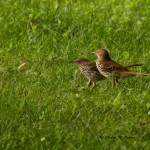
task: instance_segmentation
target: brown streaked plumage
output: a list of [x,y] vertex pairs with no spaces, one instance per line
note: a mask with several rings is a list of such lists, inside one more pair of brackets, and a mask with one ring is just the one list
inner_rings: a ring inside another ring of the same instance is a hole
[[[88,59],[84,58],[79,58],[77,59],[76,59],[72,61],[69,62],[71,63],[75,63],[79,68],[82,75],[89,80],[88,85],[89,85],[93,84],[93,88],[95,86],[97,81],[103,80],[106,79],[98,70],[96,66],[96,62],[89,61]],[[142,66],[144,64],[134,64],[126,66],[127,68],[132,67],[138,66]]]
[[126,66],[123,66],[112,60],[107,50],[102,48],[100,50],[99,48],[96,52],[92,52],[96,54],[98,58],[97,59],[96,64],[97,68],[101,74],[107,78],[111,78],[113,82],[112,83],[113,86],[115,86],[116,80],[118,77],[125,76],[130,76],[137,75],[150,76],[150,74],[146,73],[138,72],[133,72],[128,69],[130,67]]
[[97,69],[96,64],[96,62],[89,61],[88,59],[84,58],[78,58],[80,59],[76,59],[70,62],[71,63],[75,63],[79,68],[82,75],[90,81],[88,81],[88,85],[89,85],[93,84],[93,88],[95,86],[97,81],[102,80],[103,80],[106,78],[102,75],[101,75]]

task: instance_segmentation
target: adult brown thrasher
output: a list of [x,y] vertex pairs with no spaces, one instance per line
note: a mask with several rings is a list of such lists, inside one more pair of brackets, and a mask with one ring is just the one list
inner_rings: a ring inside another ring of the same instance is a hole
[[[93,88],[95,86],[97,81],[103,80],[106,79],[105,76],[102,75],[98,70],[96,66],[96,62],[91,61],[85,58],[79,58],[77,59],[76,59],[72,61],[69,62],[71,63],[75,63],[79,68],[82,75],[90,81],[88,81],[88,85],[89,85],[93,84]],[[128,68],[137,66],[141,66],[144,64],[134,64],[126,66]]]
[[137,75],[150,76],[150,74],[141,72],[133,72],[128,69],[130,67],[124,66],[123,66],[119,64],[113,60],[111,58],[107,50],[102,48],[100,49],[99,49],[95,52],[91,52],[95,54],[96,54],[98,58],[97,57],[96,65],[98,70],[101,74],[107,78],[111,78],[112,80],[112,85],[114,88],[117,78],[119,77],[130,76]]

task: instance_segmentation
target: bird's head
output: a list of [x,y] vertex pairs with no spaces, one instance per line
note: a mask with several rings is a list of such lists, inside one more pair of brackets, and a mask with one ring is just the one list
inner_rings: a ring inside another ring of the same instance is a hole
[[84,63],[89,62],[89,60],[85,58],[80,58],[76,59],[72,61],[68,62],[71,63],[73,63],[78,65],[82,65]]
[[111,60],[111,58],[110,58],[108,50],[107,50],[103,48],[101,48],[99,49],[96,51],[91,53],[93,53],[97,56],[99,60],[104,60],[102,61],[107,60]]

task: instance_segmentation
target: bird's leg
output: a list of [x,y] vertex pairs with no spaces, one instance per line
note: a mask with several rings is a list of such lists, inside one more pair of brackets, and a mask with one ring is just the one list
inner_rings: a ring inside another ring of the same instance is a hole
[[96,86],[96,82],[93,81],[93,84],[92,89]]
[[87,84],[87,86],[90,86],[92,83],[90,79]]
[[114,88],[116,83],[116,79],[113,74],[112,79],[112,87]]

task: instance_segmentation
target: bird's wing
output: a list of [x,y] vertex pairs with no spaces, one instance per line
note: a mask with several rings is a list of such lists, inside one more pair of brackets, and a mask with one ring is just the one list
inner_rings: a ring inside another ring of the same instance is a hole
[[92,62],[88,63],[88,65],[89,69],[95,71],[99,72],[96,66],[96,62]]
[[107,70],[112,71],[130,71],[125,67],[112,60],[108,62],[107,63]]

